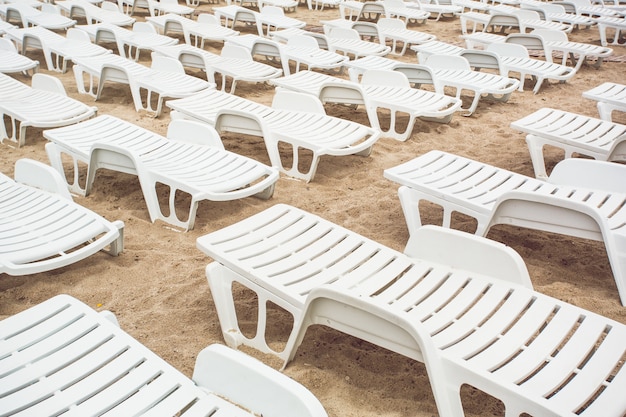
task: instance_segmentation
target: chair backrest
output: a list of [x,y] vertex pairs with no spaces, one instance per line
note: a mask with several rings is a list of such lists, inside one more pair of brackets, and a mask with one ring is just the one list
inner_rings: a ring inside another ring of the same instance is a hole
[[322,103],[318,98],[311,94],[304,93],[300,93],[283,89],[277,89],[274,96],[271,107],[278,110],[283,110],[300,111],[324,114],[326,113]]
[[198,15],[197,20],[198,23],[205,24],[220,25],[220,21],[219,20],[214,14],[208,13],[202,13]]
[[495,53],[500,56],[505,57],[529,58],[528,50],[523,46],[518,44],[500,43],[493,43],[487,46],[486,51]]
[[18,53],[18,51],[13,42],[6,38],[0,38],[0,50],[8,51]]
[[532,35],[536,35],[541,37],[544,42],[569,42],[568,35],[564,31],[549,29],[536,29],[531,32]]
[[102,1],[101,5],[100,7],[104,10],[116,12],[120,12],[121,10],[119,6],[115,3],[111,1]]
[[57,194],[69,200],[73,200],[66,181],[62,177],[60,173],[50,166],[38,161],[30,159],[23,158],[16,161],[14,172],[14,177],[16,182],[46,191],[52,193]]
[[168,126],[166,137],[169,139],[181,142],[213,147],[224,149],[224,147],[219,134],[214,127],[206,123],[182,119],[173,119]]
[[626,182],[623,180],[626,175],[626,166],[618,163],[607,161],[594,160],[582,158],[567,158],[558,162],[552,171],[548,179],[549,183],[592,189],[601,190],[626,194]]
[[484,68],[485,69],[494,69],[498,70],[498,73],[502,73],[502,69],[500,63],[499,54],[483,50],[465,50],[459,55],[468,60],[469,64],[474,70],[479,71]]
[[406,24],[403,19],[395,18],[391,18],[383,17],[379,19],[377,23],[380,29],[406,29]]
[[281,7],[269,5],[264,5],[266,6],[263,6],[260,12],[264,15],[273,16],[284,16],[284,11]]
[[515,33],[507,35],[505,42],[509,44],[516,44],[521,45],[530,50],[541,50],[546,51],[544,42],[544,38],[534,33]]
[[48,13],[57,14],[61,14],[58,6],[54,4],[50,3],[42,3],[40,10],[43,12]]
[[92,43],[88,33],[86,31],[78,29],[79,28],[69,28],[66,33],[66,38],[82,42]]
[[132,31],[134,32],[143,33],[152,33],[157,34],[156,27],[148,22],[135,22],[132,27]]
[[547,3],[541,5],[541,9],[546,13],[555,14],[561,14],[565,13],[565,9],[562,5]]
[[393,70],[404,74],[407,78],[410,84],[413,84],[415,88],[419,88],[422,84],[429,85],[433,85],[438,93],[442,91],[438,90],[439,86],[436,82],[436,80],[431,68],[421,64],[405,63],[399,63],[394,66]]
[[324,27],[328,27],[328,31],[327,36],[331,38],[342,39],[350,39],[359,40],[361,39],[359,33],[355,30],[350,28],[334,27],[330,27],[326,25]]
[[390,70],[380,70],[372,69],[364,72],[360,82],[363,85],[373,85],[395,87],[403,87],[410,88],[410,84],[406,75],[402,72]]
[[222,48],[220,55],[225,58],[231,58],[245,60],[253,60],[252,56],[249,49],[243,46],[238,45],[231,42],[226,42]]
[[185,73],[183,64],[177,59],[170,57],[157,54],[154,52],[151,54],[152,58],[151,69],[159,71],[173,72],[180,73],[184,74]]
[[384,4],[386,8],[387,7],[394,9],[403,9],[407,7],[404,2],[403,0],[384,0]]
[[515,12],[514,15],[518,17],[519,20],[524,20],[528,21],[535,20],[541,20],[541,17],[539,13],[535,10],[524,9],[520,9]]
[[37,74],[33,74],[31,84],[32,88],[43,91],[46,91],[67,96],[66,91],[60,79],[50,75],[39,73],[35,73]]
[[289,38],[287,42],[288,46],[301,48],[312,49],[320,49],[318,41],[314,38],[310,36],[306,35],[296,35]]
[[471,70],[470,64],[467,59],[461,56],[447,55],[442,55],[434,54],[427,57],[425,64],[426,65],[434,69],[464,70]]

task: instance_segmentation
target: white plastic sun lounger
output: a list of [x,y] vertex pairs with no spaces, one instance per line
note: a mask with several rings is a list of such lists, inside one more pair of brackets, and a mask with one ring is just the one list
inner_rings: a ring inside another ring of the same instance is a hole
[[626,18],[621,17],[601,16],[594,19],[598,27],[600,36],[601,45],[606,46],[609,44],[607,36],[607,29],[610,29],[614,31],[614,36],[613,41],[610,43],[614,45],[619,45],[620,35],[626,31]]
[[8,30],[5,36],[21,46],[22,54],[26,54],[30,48],[42,50],[48,70],[65,73],[67,70],[67,65],[73,58],[99,56],[112,53],[112,51],[101,46],[92,43],[86,33],[76,28],[69,28],[65,36],[39,26]]
[[385,56],[391,52],[391,48],[378,42],[372,42],[361,39],[360,35],[355,29],[333,26],[324,25],[324,29],[328,45],[329,51],[342,54],[357,59],[364,56]]
[[225,92],[227,79],[231,79],[230,93],[234,93],[238,82],[245,82],[262,83],[282,75],[282,70],[273,67],[253,60],[249,50],[244,47],[227,42],[222,49],[220,56],[197,47],[185,44],[180,44],[156,48],[154,52],[179,60],[186,67],[197,68],[206,71],[208,82],[215,83],[216,74],[221,75],[221,89]]
[[[139,180],[152,223],[158,220],[188,230],[194,228],[195,216],[199,201],[228,201],[254,196],[264,199],[271,198],[279,175],[277,170],[246,157],[224,150],[218,135],[209,126],[195,122],[177,120],[172,122],[168,130],[169,140],[157,134],[112,116],[100,116],[85,122],[64,128],[44,131],[44,135],[50,142],[45,146],[52,166],[65,175],[62,155],[67,155],[72,159],[74,176],[70,189],[81,194],[89,195],[97,169],[104,168],[137,175]],[[182,217],[176,207],[179,191],[191,196],[188,215]],[[169,187],[169,206],[165,213],[161,208],[156,188],[159,183]],[[79,163],[87,164],[87,176],[84,190],[79,183]]]
[[8,74],[11,73],[22,73],[27,76],[30,70],[33,74],[37,72],[39,68],[39,62],[23,55],[19,54],[14,44],[9,40],[5,38],[0,38],[0,73]]
[[582,93],[582,97],[597,101],[598,112],[601,119],[608,121],[612,121],[612,112],[617,111],[626,112],[626,85],[611,82],[607,82]]
[[195,11],[195,7],[191,7],[188,5],[180,5],[177,0],[117,0],[120,10],[127,15],[133,15],[137,8],[146,9],[148,10],[150,16],[156,16],[166,14],[177,14],[183,16],[191,16]]
[[[219,132],[227,131],[263,137],[272,165],[291,177],[312,181],[322,155],[338,156],[353,155],[368,156],[374,143],[380,138],[380,132],[375,129],[350,121],[326,115],[322,103],[312,95],[283,91],[275,93],[272,108],[240,97],[215,90],[209,90],[183,99],[167,101],[166,105],[184,117],[213,125]],[[279,143],[290,145],[292,150],[291,167],[285,167],[279,151]],[[310,166],[306,172],[301,171],[300,153],[303,149],[311,154]]]
[[437,1],[432,2],[429,0],[422,1],[418,0],[410,0],[406,2],[407,6],[411,8],[415,8],[422,11],[430,13],[430,17],[435,17],[434,20],[439,21],[443,17],[455,17],[459,15],[463,11],[463,7],[449,3],[450,4],[444,4]]
[[68,16],[73,19],[80,17],[85,19],[87,24],[103,23],[107,23],[119,26],[129,26],[135,23],[136,19],[127,15],[121,11],[116,6],[112,8],[102,8],[86,0],[63,0],[54,2]]
[[495,43],[488,45],[487,49],[487,53],[492,53],[496,55],[499,62],[502,76],[508,77],[511,72],[520,73],[520,79],[519,90],[523,92],[524,83],[526,76],[529,75],[536,80],[533,92],[537,95],[542,85],[544,80],[555,80],[560,82],[564,82],[572,78],[577,72],[577,68],[532,58],[529,57],[528,51],[524,46],[510,43]]
[[[186,74],[182,65],[179,61],[165,56],[153,55],[152,66],[148,67],[115,54],[110,54],[93,57],[85,57],[75,58],[73,69],[78,90],[82,94],[89,94],[97,100],[100,98],[106,82],[111,81],[129,85],[136,111],[144,110],[158,117],[162,111],[162,107],[164,99],[186,97],[201,91],[214,88],[215,84],[206,81],[194,76]],[[141,93],[146,90],[146,94]],[[152,102],[156,100],[156,105]]]
[[477,222],[476,234],[485,236],[491,227],[498,224],[506,224],[604,242],[622,304],[626,306],[626,266],[623,242],[626,237],[626,191],[622,180],[625,168],[619,164],[572,157],[559,162],[546,181],[529,177],[458,156],[438,151],[431,151],[401,165],[385,170],[385,177],[401,185],[399,192],[400,200],[410,234],[421,226],[419,207],[420,200],[429,201],[444,207],[444,226],[449,227],[452,212],[456,211],[475,218]]
[[95,44],[106,43],[115,43],[117,47],[119,55],[123,57],[138,60],[140,52],[143,50],[154,51],[155,47],[159,46],[172,45],[178,43],[178,39],[158,34],[153,26],[146,22],[136,22],[131,30],[114,25],[103,23],[88,25],[80,25],[76,27],[88,33],[91,39]]
[[77,24],[77,21],[61,15],[58,9],[53,4],[46,4],[42,5],[42,10],[39,10],[29,5],[17,1],[12,3],[0,4],[0,15],[4,16],[6,22],[18,20],[22,27],[39,26],[54,30],[65,30]]
[[285,46],[281,47],[281,51],[284,58],[287,62],[291,61],[295,62],[295,71],[298,72],[305,65],[307,70],[312,70],[316,68],[324,70],[333,70],[342,71],[344,64],[350,59],[346,56],[320,48],[318,41],[314,37],[303,34],[297,34],[290,37]]
[[[392,18],[380,18],[377,23],[381,41],[385,45],[387,41],[391,41],[391,54],[405,55],[404,54],[409,46],[420,44],[436,40],[436,36],[431,34],[406,28],[406,23],[400,19]],[[402,44],[402,48],[399,53],[397,50],[397,45],[400,41]]]
[[220,25],[218,20],[214,15],[206,13],[201,13],[195,21],[186,17],[174,14],[168,14],[151,17],[153,16],[145,17],[147,21],[156,27],[160,34],[167,35],[171,32],[178,33],[182,33],[187,44],[203,48],[206,41],[215,42],[223,42],[232,37],[239,35],[238,31]]
[[[7,75],[0,74],[0,129],[0,141],[7,139],[15,142],[18,147],[25,145],[27,127],[48,128],[68,125],[93,117],[96,113],[97,109],[67,96],[64,88],[60,80],[49,75],[38,73],[32,76],[32,88]],[[5,115],[10,121],[10,131],[8,131],[4,121]]]
[[[449,121],[456,110],[462,105],[460,100],[438,93],[412,88],[409,84],[409,80],[403,73],[395,71],[370,69],[364,73],[359,84],[324,74],[308,71],[302,71],[289,76],[272,80],[271,83],[279,87],[314,95],[324,103],[337,103],[353,105],[363,105],[368,115],[370,125],[381,132],[383,137],[388,137],[398,140],[405,141],[412,135],[415,122],[417,118],[439,119],[443,121]],[[391,113],[389,127],[386,131],[381,124],[378,113],[379,109],[388,109]],[[405,131],[399,131],[399,117],[403,114],[407,114],[409,118]]]
[[39,273],[63,267],[80,261],[102,250],[106,250],[115,257],[123,250],[123,230],[124,224],[120,221],[110,222],[88,209],[74,202],[66,187],[64,181],[52,167],[33,160],[19,159],[15,166],[15,181],[0,173],[0,258],[0,273],[18,276]]
[[527,116],[511,123],[511,127],[526,134],[526,138],[536,177],[540,179],[548,178],[543,152],[545,145],[562,148],[566,158],[570,158],[575,153],[585,155],[602,161],[626,161],[626,126],[608,121],[569,112],[547,108],[543,108]]
[[[623,324],[533,291],[525,265],[517,253],[500,243],[458,231],[431,226],[423,227],[412,236],[403,254],[312,214],[287,205],[276,205],[242,221],[199,238],[196,246],[215,261],[207,265],[207,276],[226,343],[233,347],[243,344],[277,355],[286,361],[292,360],[308,326],[315,324],[327,326],[425,363],[440,417],[460,417],[464,415],[460,397],[461,385],[468,384],[502,400],[508,415],[576,416],[585,415],[621,416],[626,409],[623,392],[626,382],[626,372],[622,366],[626,328]],[[257,331],[253,338],[246,338],[239,328],[232,291],[233,281],[256,292],[258,299]],[[266,307],[271,301],[293,315],[294,326],[283,352],[269,346]]]
[[0,407],[12,416],[52,416],[64,413],[79,415],[152,415],[164,417],[223,416],[251,417],[258,415],[285,417],[297,415],[304,417],[327,417],[326,412],[317,399],[302,385],[251,357],[218,344],[209,345],[198,354],[192,380],[181,373],[120,328],[114,314],[108,311],[98,312],[72,296],[59,295],[0,321],[1,366],[4,371],[0,380],[2,395]]
[[410,3],[403,0],[383,0],[383,3],[386,17],[403,19],[407,23],[411,22],[424,23],[431,17],[431,12],[414,7],[413,1]]
[[286,16],[282,8],[275,6],[265,6],[258,12],[235,4],[226,6],[213,8],[214,15],[220,19],[224,19],[224,26],[234,28],[236,23],[241,22],[248,25],[255,25],[259,36],[270,36],[272,32],[283,29],[294,28],[302,28],[306,26],[306,22],[301,20]]
[[456,96],[459,100],[464,90],[468,90],[473,92],[473,97],[472,102],[469,107],[462,109],[465,116],[470,116],[476,111],[480,98],[484,95],[501,102],[506,102],[514,91],[518,89],[519,85],[519,81],[514,79],[494,74],[472,70],[467,59],[461,56],[449,55],[430,55],[426,60],[425,65],[431,68],[437,84],[439,84],[439,88],[451,87],[455,89]]

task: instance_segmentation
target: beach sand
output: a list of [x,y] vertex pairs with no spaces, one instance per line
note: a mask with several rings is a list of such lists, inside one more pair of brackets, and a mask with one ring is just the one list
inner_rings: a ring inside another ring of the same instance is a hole
[[[186,233],[159,222],[152,224],[136,176],[103,170],[97,173],[94,189],[88,197],[78,197],[74,200],[111,220],[122,220],[125,224],[125,251],[117,258],[101,252],[69,267],[25,277],[0,277],[0,320],[61,293],[71,294],[99,310],[110,310],[117,315],[122,328],[190,377],[196,356],[203,347],[223,340],[204,270],[211,260],[195,247],[196,238],[231,224],[280,202],[300,207],[397,250],[403,250],[408,233],[397,195],[397,184],[383,178],[383,171],[433,149],[451,152],[533,177],[533,171],[524,135],[510,128],[510,123],[545,106],[597,117],[595,102],[581,98],[582,92],[605,81],[624,82],[626,47],[615,46],[615,56],[597,68],[587,64],[567,83],[544,82],[539,94],[532,94],[532,82],[527,79],[525,92],[515,92],[506,104],[482,99],[476,113],[471,118],[456,114],[448,125],[418,120],[410,138],[405,142],[384,138],[378,141],[370,156],[322,157],[315,179],[309,183],[281,176],[272,199],[265,201],[254,198],[225,202],[201,202],[194,229]],[[311,327],[293,361],[284,372],[314,392],[332,417],[407,416],[434,416],[438,414],[423,364],[328,328]],[[535,289],[626,324],[626,309],[621,306],[603,243],[506,226],[496,226],[487,236],[512,247],[525,259]],[[135,112],[128,86],[109,83],[99,101],[78,93],[71,71],[60,75],[70,96],[98,107],[98,113],[113,115],[165,135],[170,118],[168,109],[157,119]],[[0,147],[0,169],[12,177],[15,160],[27,157],[48,163],[41,129],[28,128],[26,145],[18,149],[6,140]],[[262,138],[223,134],[225,148],[269,164]],[[464,388],[463,399],[467,416],[503,415],[501,404],[483,393]],[[461,44],[459,19],[432,21],[411,28],[437,35],[440,40]],[[270,105],[275,88],[267,84],[252,84],[239,82],[236,94]],[[305,20],[311,29],[319,29],[319,20],[339,18],[338,10],[309,11],[304,4],[287,15]],[[255,298],[247,291],[236,289],[246,330],[254,332]],[[291,329],[288,315],[272,310],[271,340],[279,344]],[[355,112],[342,106],[328,105],[327,113],[369,124],[362,107]],[[599,44],[598,28],[574,30],[569,39]],[[441,217],[438,208],[426,205],[424,223],[439,224]],[[453,227],[473,232],[474,222],[462,216],[454,217]],[[247,348],[242,350],[279,369],[279,360]],[[560,151],[548,149],[547,162],[551,167],[563,157]],[[406,62],[416,62],[415,52],[409,51],[402,57],[393,57]],[[205,48],[218,53],[222,45],[210,44]],[[197,11],[211,11],[212,5],[203,3]],[[41,55],[32,50],[28,55],[44,62]],[[616,114],[615,121],[626,122],[624,113]],[[142,55],[142,62],[149,63],[148,53]],[[251,28],[239,27],[244,34]],[[29,83],[28,77],[15,77]]]

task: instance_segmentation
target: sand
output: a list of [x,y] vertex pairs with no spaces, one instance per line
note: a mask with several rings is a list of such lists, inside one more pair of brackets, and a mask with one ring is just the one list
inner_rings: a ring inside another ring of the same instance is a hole
[[[531,176],[533,171],[523,134],[511,129],[509,123],[546,106],[597,117],[595,102],[581,98],[582,92],[605,81],[623,81],[625,48],[617,45],[614,58],[597,68],[585,64],[573,79],[563,84],[547,82],[536,96],[532,92],[532,82],[527,81],[525,92],[515,92],[506,104],[482,100],[476,113],[469,118],[456,114],[449,124],[418,121],[410,138],[405,143],[390,139],[379,139],[370,156],[322,157],[314,182],[304,183],[281,175],[273,197],[267,201],[251,198],[228,202],[203,202],[199,208],[194,230],[182,232],[162,223],[151,224],[136,176],[102,170],[98,173],[92,194],[74,200],[110,219],[125,222],[125,250],[118,258],[100,253],[76,264],[50,272],[22,277],[1,276],[0,283],[0,320],[60,293],[72,294],[98,310],[111,309],[118,317],[121,327],[187,375],[191,375],[197,353],[208,344],[224,342],[203,268],[212,260],[195,248],[195,239],[278,203],[287,203],[309,211],[400,251],[407,242],[408,234],[394,184],[382,177],[383,170],[434,149],[451,152]],[[423,364],[414,361],[330,329],[311,327],[295,359],[284,372],[304,385],[319,398],[330,416],[431,416],[438,415]],[[496,226],[487,235],[516,249],[526,262],[536,290],[626,323],[626,309],[621,306],[603,243],[505,226]],[[55,75],[62,79],[69,95],[99,108],[99,114],[111,114],[163,134],[170,119],[168,109],[157,119],[135,112],[127,85],[109,84],[98,102],[85,95],[79,95],[71,72]],[[7,140],[0,147],[0,170],[11,176],[16,159],[31,158],[48,163],[41,130],[28,128],[26,145],[18,150]],[[261,139],[226,133],[223,137],[225,148],[268,163],[267,153]],[[502,415],[501,405],[486,395],[469,389],[462,393],[467,416]],[[442,40],[461,44],[458,17],[411,27],[437,35]],[[236,94],[268,104],[272,101],[273,89],[270,85],[239,83]],[[306,20],[311,28],[319,28],[319,20],[339,18],[338,9],[310,12],[302,5],[287,15]],[[237,290],[244,322],[253,326],[255,299],[248,292]],[[289,331],[289,317],[275,311],[271,339],[278,344]],[[353,112],[341,106],[327,106],[328,113],[368,124],[364,109]],[[574,30],[569,39],[599,44],[598,29]],[[424,223],[440,223],[440,211],[435,207],[427,206]],[[242,349],[278,369],[281,363],[272,357],[246,348]],[[455,216],[453,227],[473,232],[473,221]],[[546,161],[551,167],[562,158],[561,152],[550,149]],[[415,53],[410,51],[401,60],[416,63]],[[213,5],[201,4],[198,11],[210,11]],[[221,45],[211,44],[205,48],[218,52]],[[44,60],[35,50],[29,56]],[[142,55],[142,62],[149,63],[149,54]],[[626,122],[623,112],[615,120]],[[15,76],[26,83],[27,77]],[[241,25],[243,33],[251,31]]]

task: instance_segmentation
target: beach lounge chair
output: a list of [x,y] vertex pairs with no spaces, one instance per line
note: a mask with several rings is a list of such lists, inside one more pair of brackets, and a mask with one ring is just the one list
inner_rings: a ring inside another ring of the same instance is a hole
[[[50,142],[45,146],[52,166],[64,175],[63,155],[72,158],[74,178],[69,188],[75,192],[86,195],[90,193],[97,169],[103,168],[137,175],[140,183],[151,221],[160,220],[185,230],[191,230],[194,226],[199,201],[228,201],[253,196],[265,199],[272,197],[275,183],[279,176],[277,170],[246,157],[224,150],[218,135],[209,125],[177,119],[171,122],[168,131],[168,139],[157,134],[112,116],[100,116],[86,122],[59,129],[45,130],[44,135]],[[176,208],[176,203],[182,201],[180,193],[190,196],[189,211],[180,215],[181,210]],[[168,203],[160,202],[157,191],[157,184],[163,184],[169,188]],[[87,164],[87,173],[84,189],[79,182],[80,164]]]
[[188,4],[184,5],[179,4],[177,0],[117,0],[120,10],[131,17],[135,12],[137,8],[148,10],[150,16],[155,16],[167,14],[178,14],[178,15],[191,17],[195,11],[195,7],[191,7]]
[[[276,205],[237,223],[198,238],[197,247],[213,260],[205,269],[226,343],[233,348],[243,344],[280,357],[286,362],[293,359],[308,326],[315,324],[327,326],[425,363],[440,417],[462,417],[461,385],[471,385],[503,401],[507,415],[566,416],[586,415],[621,416],[626,410],[622,393],[626,383],[626,372],[621,365],[626,327],[620,323],[534,291],[522,259],[511,249],[499,243],[458,231],[432,226],[422,227],[413,234],[403,254],[312,214],[290,206]],[[241,333],[233,297],[233,282],[256,292],[258,301],[257,329],[254,336],[248,337]],[[269,327],[266,306],[272,302],[293,315],[294,326],[283,351],[268,333]]]
[[563,31],[559,31],[543,29],[535,29],[531,33],[509,34],[504,41],[508,43],[517,43],[523,45],[529,50],[539,50],[544,53],[546,61],[553,62],[555,52],[562,56],[561,65],[567,65],[569,59],[576,70],[580,68],[584,62],[591,58],[595,58],[595,67],[599,67],[602,63],[603,59],[613,54],[613,49],[588,43],[576,42],[569,41],[567,34]]
[[511,127],[526,134],[526,139],[534,169],[536,178],[547,180],[548,176],[543,152],[546,145],[562,149],[566,158],[570,158],[575,153],[588,156],[602,161],[626,161],[626,153],[624,149],[626,137],[626,125],[619,124],[565,111],[548,108],[543,108],[511,123]]
[[58,7],[52,4],[42,4],[40,10],[22,2],[14,2],[12,3],[0,4],[0,14],[6,22],[18,21],[22,27],[39,26],[53,30],[65,30],[77,24],[76,21],[60,14]]
[[142,50],[153,51],[156,46],[172,45],[178,43],[178,39],[158,34],[153,26],[147,22],[136,22],[131,30],[118,26],[105,23],[101,23],[89,25],[80,25],[76,27],[88,33],[91,40],[94,44],[107,43],[114,43],[117,47],[119,55],[125,58],[133,59],[137,61]]
[[612,112],[617,111],[626,112],[626,85],[611,82],[607,82],[582,93],[582,97],[597,101],[598,112],[601,119],[608,121],[612,121]]
[[464,90],[470,90],[473,94],[472,102],[469,107],[459,109],[465,111],[464,116],[470,116],[476,111],[480,98],[485,95],[492,99],[502,102],[507,102],[510,96],[519,86],[519,81],[511,78],[485,72],[475,71],[471,69],[469,61],[465,58],[461,56],[449,55],[430,55],[426,60],[425,65],[431,68],[439,88],[451,87],[455,90],[456,98],[460,99]]
[[[27,127],[47,128],[52,127],[64,126],[91,118],[96,114],[97,109],[67,96],[65,89],[59,79],[46,74],[37,73],[32,76],[32,87],[25,84],[5,74],[0,74],[0,116],[0,141],[8,139],[14,142],[19,148],[25,144]],[[8,117],[10,124],[8,131],[3,117]]]
[[186,67],[197,68],[206,71],[208,82],[215,83],[215,75],[221,75],[221,90],[226,91],[227,80],[230,79],[230,93],[234,93],[238,82],[262,83],[282,75],[282,70],[273,67],[253,60],[249,50],[241,46],[227,42],[221,50],[221,56],[197,47],[185,44],[181,44],[156,48],[156,53],[177,59]]
[[102,250],[106,250],[115,257],[123,250],[123,230],[124,224],[120,221],[110,222],[88,209],[74,202],[66,187],[63,178],[51,167],[31,159],[20,159],[15,164],[14,181],[0,172],[0,192],[2,202],[0,206],[0,239],[3,243],[0,252],[0,274],[19,276],[39,273],[63,267],[80,261]]
[[373,55],[378,56],[385,56],[391,52],[391,48],[378,42],[372,42],[361,39],[359,32],[354,29],[335,26],[324,25],[324,30],[326,37],[329,51],[338,53],[349,56],[353,59],[357,59],[360,57]]
[[112,51],[101,46],[92,43],[86,33],[76,28],[69,28],[65,36],[42,27],[27,27],[29,28],[9,29],[4,36],[21,46],[23,56],[27,54],[30,48],[42,51],[45,58],[46,65],[48,70],[65,73],[67,70],[67,65],[73,58],[98,56],[112,53]]
[[50,416],[70,410],[78,415],[101,415],[108,412],[117,415],[157,415],[162,417],[179,416],[184,417],[212,415],[251,417],[258,415],[285,417],[297,415],[304,417],[327,417],[326,412],[317,399],[302,385],[251,357],[218,344],[209,345],[198,354],[191,380],[120,328],[114,314],[108,311],[98,312],[72,296],[61,294],[0,321],[0,335],[3,369],[7,370],[0,378],[3,396],[0,402],[2,409],[10,415],[24,414],[43,416]]
[[233,36],[237,36],[239,32],[229,28],[220,25],[218,19],[213,14],[205,13],[198,14],[197,20],[193,20],[186,17],[174,14],[167,14],[163,15],[146,17],[147,21],[156,27],[160,34],[167,35],[172,32],[177,33],[182,33],[187,44],[203,48],[206,41],[213,42],[223,42]]
[[[351,155],[368,156],[374,143],[380,138],[380,132],[373,128],[327,115],[320,101],[311,95],[285,91],[277,92],[270,107],[240,97],[215,90],[208,90],[202,93],[182,99],[168,101],[166,105],[175,111],[176,115],[214,125],[218,132],[227,131],[263,137],[271,164],[285,174],[308,182],[313,179],[320,159],[322,155],[340,156]],[[282,144],[291,147],[291,158],[284,158],[289,164],[284,163],[278,147]],[[301,166],[306,164],[310,158],[308,169]],[[303,151],[309,154],[304,156],[300,162]]]
[[[426,33],[406,28],[406,22],[400,19],[394,18],[381,18],[377,22],[381,43],[385,44],[389,41],[391,41],[391,54],[403,55],[409,46],[420,44],[436,40],[436,36]],[[402,49],[398,53],[398,43],[402,42]]]
[[544,20],[552,22],[557,22],[567,24],[577,28],[585,27],[589,28],[595,24],[594,20],[590,17],[567,12],[564,6],[560,4],[550,3],[545,3],[535,0],[523,0],[521,3],[521,8],[531,10],[537,11]]
[[400,200],[410,234],[421,226],[419,203],[422,199],[443,207],[444,213],[443,225],[449,228],[452,212],[458,212],[473,217],[477,221],[476,235],[485,236],[493,225],[506,224],[604,242],[622,304],[626,306],[626,268],[623,242],[626,237],[625,217],[626,190],[621,179],[624,174],[625,167],[614,163],[576,158],[570,158],[559,162],[546,181],[529,177],[458,156],[438,151],[432,151],[403,164],[385,170],[384,177],[401,185],[399,192]]
[[[307,71],[302,71],[288,77],[278,78],[270,82],[276,86],[314,95],[324,103],[338,103],[365,107],[370,125],[381,132],[383,137],[388,137],[403,141],[407,140],[412,134],[416,119],[422,117],[428,119],[438,119],[444,122],[449,121],[454,113],[462,105],[460,100],[438,93],[413,88],[409,84],[409,80],[403,73],[396,71],[370,69],[364,73],[360,83],[344,80],[324,74]],[[388,129],[383,128],[379,114],[380,109],[387,109],[391,113]],[[399,119],[404,114],[408,115],[405,131],[400,131],[402,124]]]
[[307,6],[309,10],[318,10],[323,11],[325,6],[326,7],[338,7],[345,0],[307,0]]
[[347,56],[326,50],[322,49],[319,45],[318,41],[313,37],[305,34],[298,34],[290,37],[285,46],[281,47],[283,58],[288,63],[291,61],[295,62],[295,71],[298,72],[305,65],[307,70],[312,70],[316,68],[324,70],[337,70],[339,73],[343,68],[344,64],[350,59]]
[[[136,19],[127,15],[120,10],[115,3],[108,1],[104,1],[100,7],[86,0],[63,0],[54,2],[66,15],[72,19],[83,18],[86,22],[86,24],[105,23],[121,26],[130,26],[135,23]],[[107,7],[108,4],[113,7]]]
[[13,42],[5,38],[0,38],[0,73],[8,74],[11,73],[22,73],[27,75],[30,70],[33,74],[37,72],[39,68],[39,62],[23,55],[19,54]]
[[283,29],[292,28],[302,28],[306,26],[306,22],[285,15],[282,7],[272,6],[265,6],[258,12],[235,4],[226,6],[213,8],[214,15],[221,20],[224,19],[224,26],[234,28],[238,21],[248,25],[255,25],[259,36],[270,36],[272,32]]
[[402,19],[407,23],[412,22],[421,23],[425,23],[432,14],[428,11],[413,7],[409,7],[414,3],[408,3],[402,0],[383,0],[385,12],[385,16],[392,19],[393,17]]
[[499,63],[500,73],[503,76],[508,77],[511,72],[519,73],[520,78],[519,91],[523,91],[524,83],[526,76],[529,75],[535,80],[535,85],[533,89],[533,93],[537,94],[542,86],[544,80],[555,80],[560,82],[564,82],[572,78],[577,72],[576,68],[536,59],[530,57],[527,49],[521,45],[510,43],[494,43],[489,45],[486,50],[487,54],[491,53],[495,55]]
[[626,30],[626,18],[622,17],[612,16],[601,16],[594,19],[598,27],[599,32],[600,36],[601,45],[606,47],[609,43],[608,40],[607,29],[613,30],[614,35],[613,39],[610,44],[616,45],[620,45],[620,41],[621,37]]
[[115,54],[111,54],[92,57],[85,57],[75,58],[73,69],[78,90],[82,94],[89,94],[97,100],[100,98],[106,82],[110,81],[129,85],[136,111],[146,111],[157,117],[161,114],[164,99],[186,97],[203,90],[214,88],[215,84],[203,80],[199,78],[185,73],[184,68],[178,60],[153,53],[151,68]]
[[436,0],[433,1],[427,0],[422,1],[418,0],[411,0],[406,2],[407,6],[411,8],[415,8],[430,13],[430,17],[435,17],[434,20],[437,21],[444,17],[455,17],[462,13],[463,9],[462,7],[450,3],[448,4],[443,4]]

